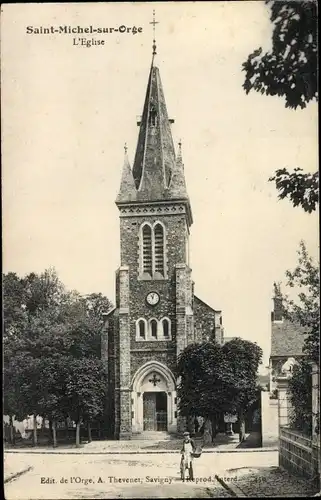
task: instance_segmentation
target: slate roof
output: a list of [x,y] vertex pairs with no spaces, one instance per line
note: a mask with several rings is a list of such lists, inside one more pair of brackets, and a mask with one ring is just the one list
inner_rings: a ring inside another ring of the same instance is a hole
[[298,325],[285,320],[278,323],[276,322],[272,323],[271,346],[271,357],[287,357],[294,356],[292,357],[303,355],[302,349],[303,349],[306,329]]
[[[175,154],[171,131],[161,82],[160,78],[159,69],[152,64],[150,71],[145,101],[142,116],[136,152],[133,169],[133,176],[135,180],[137,189],[141,183],[141,188],[149,191],[155,191],[154,197],[158,198],[169,184],[171,175],[175,162]],[[153,112],[155,116],[155,124],[151,124],[150,117]]]
[[141,118],[136,151],[133,168],[130,167],[127,155],[125,157],[120,189],[117,199],[116,204],[135,202],[179,201],[184,203],[189,214],[190,223],[192,223],[192,215],[190,203],[186,188],[183,159],[182,161],[181,146],[176,157],[171,128],[173,121],[168,116],[159,69],[154,65],[154,56],[150,70],[145,100]]

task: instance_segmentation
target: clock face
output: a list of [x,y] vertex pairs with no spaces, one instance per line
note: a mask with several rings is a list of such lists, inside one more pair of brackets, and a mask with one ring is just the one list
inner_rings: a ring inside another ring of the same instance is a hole
[[147,303],[154,306],[154,305],[158,304],[160,298],[157,292],[149,292],[146,298]]

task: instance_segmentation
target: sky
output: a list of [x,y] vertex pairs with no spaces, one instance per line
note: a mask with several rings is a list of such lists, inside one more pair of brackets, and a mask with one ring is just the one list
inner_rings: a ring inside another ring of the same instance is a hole
[[[172,129],[175,145],[181,138],[186,179],[194,220],[191,230],[191,262],[196,295],[216,309],[222,310],[225,336],[238,336],[258,343],[264,351],[263,368],[269,362],[273,281],[285,282],[284,272],[296,266],[299,241],[304,240],[311,255],[318,256],[318,222],[316,214],[308,215],[285,200],[279,202],[275,185],[267,181],[277,168],[301,166],[306,172],[317,170],[317,104],[312,102],[305,110],[288,110],[282,98],[264,96],[255,92],[246,95],[242,87],[244,80],[242,64],[257,47],[270,48],[272,28],[269,18],[269,9],[264,2],[226,2],[27,4],[3,5],[1,18],[3,187],[3,270],[24,274],[54,267],[66,287],[84,293],[101,292],[114,301],[115,271],[119,265],[119,220],[115,200],[119,186],[126,141],[131,164],[134,158],[138,132],[136,117],[142,113],[152,50],[152,10],[156,8],[157,63],[159,67],[169,116],[176,119]],[[93,36],[106,44],[89,47],[74,44],[72,39],[86,36],[90,41],[93,35],[61,34],[27,34],[27,27],[65,26],[142,27],[141,33],[107,33]]]

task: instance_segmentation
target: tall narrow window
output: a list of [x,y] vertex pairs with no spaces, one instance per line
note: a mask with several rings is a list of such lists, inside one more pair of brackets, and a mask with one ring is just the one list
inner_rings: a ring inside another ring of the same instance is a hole
[[152,275],[152,231],[150,226],[146,224],[143,228],[142,232],[143,246],[143,272]]
[[157,321],[154,319],[152,319],[150,323],[151,333],[151,337],[155,339],[157,338]]
[[169,320],[165,319],[164,318],[162,322],[163,328],[163,334],[164,338],[169,338],[170,334],[169,329]]
[[159,224],[157,224],[154,229],[155,243],[155,272],[162,274],[160,275],[164,275],[164,232],[163,227]]
[[138,327],[139,335],[140,338],[145,338],[146,333],[145,330],[145,322],[142,320],[141,319],[138,323]]

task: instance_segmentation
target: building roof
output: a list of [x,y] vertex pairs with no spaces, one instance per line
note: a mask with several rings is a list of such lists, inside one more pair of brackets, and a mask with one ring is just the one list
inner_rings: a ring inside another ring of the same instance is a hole
[[112,308],[108,311],[101,314],[106,318],[110,316],[112,316],[116,314],[117,310],[117,308],[115,307]]
[[281,321],[272,323],[271,346],[271,357],[281,357],[286,356],[286,357],[303,355],[303,350],[306,329],[300,326],[301,325],[294,324],[286,320]]
[[175,154],[174,147],[161,80],[158,68],[152,64],[150,70],[145,100],[140,127],[133,169],[133,175],[137,189],[139,188],[143,191],[148,190],[149,193],[154,192],[154,198],[159,199],[169,185],[172,173],[175,163]]
[[121,180],[120,189],[117,197],[116,202],[124,200],[129,201],[134,201],[136,198],[136,189],[134,180],[128,158],[127,153],[127,149],[125,152],[124,162]]
[[220,313],[222,311],[220,310],[216,310],[209,305],[205,302],[195,295],[194,296],[194,301],[201,303],[201,304],[210,310],[216,313]]

